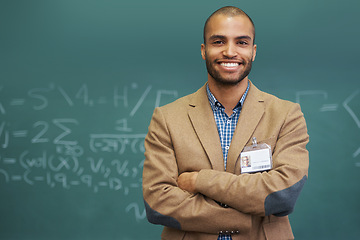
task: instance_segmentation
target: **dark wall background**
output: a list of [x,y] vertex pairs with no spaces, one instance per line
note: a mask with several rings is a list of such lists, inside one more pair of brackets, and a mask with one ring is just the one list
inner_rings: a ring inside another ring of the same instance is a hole
[[200,55],[203,25],[207,17],[217,8],[227,5],[235,5],[246,11],[254,20],[257,32],[258,53],[250,78],[261,89],[285,99],[300,103],[307,121],[310,138],[310,166],[309,179],[290,218],[296,239],[356,239],[360,233],[359,223],[360,201],[360,87],[358,71],[360,49],[359,44],[360,2],[353,0],[312,0],[294,1],[290,0],[218,1],[168,1],[60,0],[0,0],[0,233],[0,239],[158,239],[162,228],[146,222],[141,190],[143,154],[143,141],[154,108],[193,92],[205,83],[207,78],[205,65]]

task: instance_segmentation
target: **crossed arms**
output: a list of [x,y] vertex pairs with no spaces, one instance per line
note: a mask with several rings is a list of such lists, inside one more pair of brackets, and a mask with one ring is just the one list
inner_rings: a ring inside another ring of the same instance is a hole
[[[215,234],[224,229],[234,229],[246,231],[251,227],[251,215],[264,216],[271,215],[284,216],[292,212],[297,198],[307,178],[308,160],[308,153],[306,149],[308,138],[305,121],[298,105],[293,104],[289,109],[276,134],[276,143],[273,152],[274,167],[271,171],[261,173],[237,175],[236,174],[212,169],[200,144],[194,142],[188,143],[197,136],[193,131],[191,123],[186,123],[185,118],[174,119],[173,112],[160,108],[155,110],[145,142],[146,152],[146,159],[144,163],[143,184],[144,199],[148,218],[150,222],[187,231],[205,232]],[[225,208],[219,206],[217,202],[223,203],[231,207]],[[181,130],[176,129],[180,123],[184,124]],[[274,135],[272,131],[269,135]]]

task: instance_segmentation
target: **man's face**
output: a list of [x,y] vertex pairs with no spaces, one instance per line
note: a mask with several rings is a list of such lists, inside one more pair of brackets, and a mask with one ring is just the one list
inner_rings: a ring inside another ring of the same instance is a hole
[[214,80],[216,82],[225,85],[235,85],[237,84],[247,77],[251,70],[252,62],[254,61],[256,53],[256,45],[254,45],[254,33],[253,26],[248,18],[244,16],[238,16],[230,17],[220,14],[212,17],[208,23],[205,37],[206,43],[201,45],[201,51],[203,59],[206,60],[206,64],[210,81]]

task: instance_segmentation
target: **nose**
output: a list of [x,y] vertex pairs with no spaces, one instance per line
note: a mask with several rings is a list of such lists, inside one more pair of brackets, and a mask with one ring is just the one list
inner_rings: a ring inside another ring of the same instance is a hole
[[237,56],[236,46],[234,44],[230,43],[228,43],[228,45],[227,43],[223,52],[224,56],[228,57],[229,58],[233,58]]

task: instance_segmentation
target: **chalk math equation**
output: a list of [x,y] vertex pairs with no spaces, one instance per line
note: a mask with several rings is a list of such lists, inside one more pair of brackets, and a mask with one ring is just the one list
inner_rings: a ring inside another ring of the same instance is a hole
[[[23,90],[22,96],[19,92],[0,85],[0,185],[9,184],[14,188],[19,184],[31,187],[38,187],[50,189],[61,189],[69,191],[84,190],[94,194],[100,194],[105,191],[115,192],[122,195],[126,204],[125,211],[133,213],[137,221],[144,220],[145,214],[142,199],[132,198],[136,194],[141,196],[142,176],[142,170],[144,158],[144,140],[153,109],[158,106],[165,104],[178,98],[178,92],[174,90],[155,89],[152,85],[139,87],[135,82],[127,86],[116,86],[110,87],[108,92],[99,93],[99,90],[87,84],[81,84],[75,89],[53,84],[43,87],[39,87]],[[138,119],[136,114],[146,112],[148,119]]]

